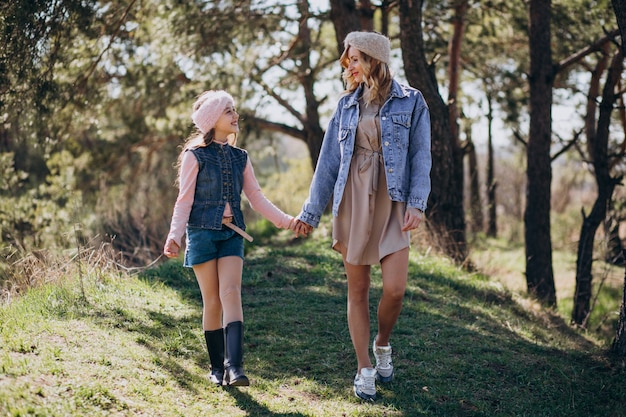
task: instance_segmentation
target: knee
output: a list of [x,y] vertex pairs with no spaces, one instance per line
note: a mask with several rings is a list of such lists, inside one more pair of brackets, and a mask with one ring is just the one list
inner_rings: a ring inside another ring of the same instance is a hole
[[348,300],[352,303],[367,303],[369,300],[369,287],[358,287],[356,288],[351,288],[348,292]]
[[203,298],[203,309],[208,312],[217,312],[221,311],[222,306],[220,298],[216,296],[217,297],[209,297]]
[[383,285],[383,297],[387,298],[390,301],[397,303],[401,303],[404,297],[405,293],[405,286],[394,286],[384,287]]
[[230,285],[220,289],[220,297],[222,300],[230,298],[234,296],[239,296],[241,291],[241,286],[237,285]]

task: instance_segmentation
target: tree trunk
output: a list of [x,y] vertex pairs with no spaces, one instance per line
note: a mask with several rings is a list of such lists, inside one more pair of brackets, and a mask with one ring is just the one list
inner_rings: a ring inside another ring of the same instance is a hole
[[343,51],[343,41],[349,32],[361,30],[361,20],[357,11],[357,5],[355,0],[330,0],[330,18],[334,26],[339,56]]
[[451,133],[456,146],[460,147],[459,114],[457,95],[458,97],[461,47],[462,43],[465,19],[468,7],[468,0],[455,0],[454,15],[452,19],[453,25],[453,34],[449,42],[448,49],[449,60],[448,69],[448,100],[449,118]]
[[530,92],[530,123],[527,153],[527,198],[524,219],[525,228],[526,276],[528,292],[545,305],[553,307],[557,305],[552,262],[552,251],[550,227],[551,169],[550,147],[551,143],[551,116],[552,92],[555,73],[552,61],[550,24],[551,20],[551,0],[530,0],[529,19],[530,72],[529,76]]
[[303,51],[299,58],[299,65],[298,76],[304,92],[306,104],[304,123],[305,140],[311,157],[312,168],[315,169],[321,148],[321,145],[324,132],[321,127],[319,115],[319,102],[316,98],[314,90],[315,82],[315,72],[311,71],[310,52],[312,43],[310,30],[307,23],[309,16],[309,4],[308,0],[299,0],[298,5],[300,15],[298,40],[302,45],[301,51]]
[[429,201],[428,220],[427,224],[432,236],[439,239],[439,245],[444,253],[460,264],[466,260],[466,242],[463,200],[463,152],[455,141],[450,128],[448,108],[439,93],[433,66],[427,63],[424,52],[422,26],[422,9],[424,0],[400,0],[400,36],[405,74],[410,85],[421,90],[430,108],[432,141],[431,152],[434,163],[431,171],[432,189]]
[[[589,151],[598,190],[598,194],[590,215],[584,218],[579,241],[576,269],[576,285],[572,315],[572,323],[585,327],[590,312],[590,303],[592,292],[592,274],[594,241],[597,229],[605,219],[614,188],[621,178],[612,178],[610,174],[610,165],[608,151],[611,113],[617,97],[614,92],[623,68],[623,55],[619,51],[613,58],[604,86],[596,130],[588,127],[587,131],[596,134],[587,138]],[[597,68],[593,74],[588,101],[595,101],[594,88],[602,74]],[[595,108],[593,104],[588,106],[588,111]],[[597,66],[603,68],[602,61]]]
[[468,131],[465,148],[468,159],[468,172],[470,184],[470,192],[469,199],[471,220],[470,221],[470,229],[472,233],[476,234],[483,231],[483,221],[482,203],[481,198],[479,176],[477,159],[475,147],[470,133]]
[[613,265],[620,266],[625,266],[626,264],[624,256],[624,250],[619,233],[620,222],[613,210],[609,208],[609,210],[612,214],[608,215],[604,223],[605,227],[606,252],[605,261]]
[[623,56],[626,56],[626,0],[612,0],[613,8],[616,16],[616,20],[620,31],[621,41],[621,51]]
[[491,93],[487,94],[488,111],[487,115],[488,123],[488,153],[486,182],[487,186],[487,205],[488,209],[487,232],[487,236],[492,237],[497,237],[497,211],[496,192],[497,184],[495,180],[494,163],[493,130],[492,132],[493,114],[493,105]]
[[622,301],[620,309],[619,320],[616,333],[615,339],[612,346],[611,352],[622,357],[626,356],[626,270],[625,268],[624,285],[623,290]]

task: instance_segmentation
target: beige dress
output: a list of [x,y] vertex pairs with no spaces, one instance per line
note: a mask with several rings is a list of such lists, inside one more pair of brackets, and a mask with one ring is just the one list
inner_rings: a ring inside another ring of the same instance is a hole
[[379,104],[373,102],[366,107],[360,99],[360,114],[355,141],[355,148],[342,200],[337,215],[333,220],[333,249],[346,253],[346,262],[356,265],[370,265],[377,264],[386,256],[409,246],[410,233],[401,231],[405,209],[405,203],[392,201],[388,194],[380,137]]

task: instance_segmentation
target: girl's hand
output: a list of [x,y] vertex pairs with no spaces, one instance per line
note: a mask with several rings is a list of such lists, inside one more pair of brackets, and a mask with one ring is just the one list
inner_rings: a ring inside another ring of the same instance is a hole
[[179,255],[180,246],[172,239],[168,239],[165,244],[163,254],[169,258],[177,258]]
[[417,208],[411,207],[407,207],[404,218],[404,223],[401,230],[403,231],[408,231],[413,230],[418,228],[422,221],[423,217],[423,212]]

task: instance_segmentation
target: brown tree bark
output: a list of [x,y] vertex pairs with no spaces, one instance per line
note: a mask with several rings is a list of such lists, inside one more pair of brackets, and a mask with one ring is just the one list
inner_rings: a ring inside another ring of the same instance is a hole
[[439,245],[444,253],[460,264],[466,260],[466,240],[463,201],[463,151],[455,140],[450,128],[450,116],[448,108],[439,93],[433,65],[427,62],[424,51],[422,25],[422,11],[424,0],[400,0],[400,37],[405,74],[410,85],[421,90],[430,108],[432,141],[431,152],[434,163],[431,171],[432,189],[429,201],[428,227],[432,236],[439,238]]
[[300,16],[298,40],[301,44],[300,53],[296,62],[299,62],[298,69],[298,77],[303,88],[306,103],[305,114],[303,121],[305,135],[305,139],[311,158],[313,169],[315,169],[321,148],[321,144],[324,133],[320,123],[319,110],[319,102],[316,97],[314,92],[315,78],[315,72],[311,70],[310,51],[312,42],[310,29],[307,23],[309,11],[309,4],[308,0],[299,0],[298,7]]
[[494,162],[493,129],[492,130],[493,118],[493,104],[491,95],[488,92],[487,97],[488,110],[487,114],[488,124],[488,146],[486,182],[487,186],[487,218],[487,236],[492,237],[497,237],[497,207],[496,194],[497,184],[495,179]]
[[478,165],[475,147],[470,133],[468,131],[465,148],[468,159],[468,168],[470,195],[469,194],[470,216],[470,229],[472,233],[476,234],[483,231],[483,223],[484,221],[482,207],[483,207],[481,199]]
[[465,23],[465,18],[468,7],[468,0],[455,0],[454,13],[452,20],[453,28],[453,34],[449,42],[448,47],[449,64],[448,65],[448,102],[450,129],[455,142],[455,146],[460,148],[459,111],[457,98],[459,85],[460,71],[461,48]]
[[[592,292],[592,278],[593,252],[596,232],[598,228],[606,218],[608,206],[611,200],[615,186],[621,181],[621,177],[615,178],[610,174],[609,147],[610,125],[611,115],[616,99],[615,88],[618,83],[623,67],[623,56],[620,51],[615,54],[610,65],[603,90],[597,126],[589,114],[586,123],[592,123],[594,126],[587,126],[587,139],[589,156],[593,165],[597,188],[597,196],[589,216],[583,212],[583,222],[580,235],[576,268],[576,285],[572,315],[572,323],[585,327],[590,311],[590,303]],[[605,65],[601,59],[593,74],[588,97],[589,103],[587,109],[588,113],[595,114],[595,101],[600,80]]]
[[524,218],[525,230],[526,276],[528,292],[545,305],[555,307],[557,303],[552,263],[552,251],[550,227],[551,169],[550,147],[551,143],[551,118],[552,94],[555,72],[552,60],[551,41],[551,0],[529,0],[529,32],[530,66],[529,82],[530,92],[530,122],[527,152],[527,198]]
[[621,39],[621,47],[622,55],[626,56],[626,0],[612,0],[612,5],[616,16],[616,20],[619,28]]
[[343,41],[349,32],[361,30],[362,21],[359,16],[357,5],[355,0],[330,0],[330,18],[333,23],[338,47],[338,57],[343,51]]
[[626,270],[625,268],[624,285],[623,289],[622,302],[620,308],[619,320],[615,338],[611,348],[611,352],[621,357],[626,356]]

